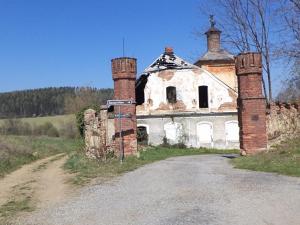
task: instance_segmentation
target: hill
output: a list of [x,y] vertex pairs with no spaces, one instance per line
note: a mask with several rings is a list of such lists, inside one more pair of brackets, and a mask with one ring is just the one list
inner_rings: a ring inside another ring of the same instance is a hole
[[49,116],[68,114],[75,113],[84,107],[95,104],[105,104],[107,100],[112,98],[113,94],[113,89],[99,89],[87,87],[51,87],[45,88],[28,90],[0,93],[0,118],[11,118],[26,117]]

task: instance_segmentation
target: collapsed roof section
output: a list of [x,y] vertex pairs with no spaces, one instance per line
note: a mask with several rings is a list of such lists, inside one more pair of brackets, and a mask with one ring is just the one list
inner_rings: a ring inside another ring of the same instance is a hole
[[144,73],[151,73],[163,70],[170,69],[192,69],[197,67],[187,62],[181,58],[175,55],[172,48],[168,47],[166,47],[165,50],[165,52],[158,57],[150,66],[145,69]]

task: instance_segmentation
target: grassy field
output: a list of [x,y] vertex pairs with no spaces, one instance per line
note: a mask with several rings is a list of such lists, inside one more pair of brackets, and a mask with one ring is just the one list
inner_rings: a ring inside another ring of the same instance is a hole
[[257,154],[252,156],[242,157],[237,158],[232,161],[233,165],[237,168],[253,170],[258,171],[272,172],[286,175],[295,176],[300,176],[300,138],[294,138],[296,139],[287,140],[276,146],[271,150]]
[[19,168],[23,165],[39,159],[43,158],[60,153],[66,153],[75,151],[77,148],[80,149],[82,148],[82,140],[70,139],[57,138],[53,138],[42,136],[43,137],[25,136],[0,136],[0,177],[1,177],[10,172]]
[[76,173],[76,175],[73,179],[73,183],[79,185],[85,184],[87,182],[96,177],[100,177],[104,178],[111,177],[133,170],[141,166],[157,161],[166,159],[171,157],[182,156],[194,155],[207,154],[225,154],[238,153],[238,150],[230,150],[208,149],[203,148],[197,149],[168,148],[158,147],[150,147],[143,151],[139,151],[139,157],[130,156],[126,158],[122,165],[119,160],[115,158],[109,159],[105,162],[87,159],[82,151],[72,152],[70,156],[65,165],[65,168],[73,173]]
[[[74,114],[70,114],[68,115],[50,116],[46,117],[42,117],[24,118],[17,118],[23,122],[26,122],[32,125],[38,126],[46,123],[47,122],[51,122],[57,129],[61,129],[64,124],[71,123],[76,123],[76,119]],[[3,125],[5,120],[8,120],[6,119],[0,119],[0,126]]]

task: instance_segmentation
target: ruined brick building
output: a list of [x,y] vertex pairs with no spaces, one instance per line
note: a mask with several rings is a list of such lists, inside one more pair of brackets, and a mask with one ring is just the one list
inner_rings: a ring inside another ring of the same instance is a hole
[[164,52],[148,67],[143,72],[136,81],[137,121],[137,127],[140,132],[148,133],[144,136],[148,144],[157,145],[161,144],[165,141],[171,144],[182,143],[189,147],[239,148],[239,131],[237,107],[238,90],[237,79],[235,72],[235,63],[234,56],[222,48],[220,43],[221,31],[212,23],[208,31],[205,33],[207,37],[207,52],[193,64],[190,63],[176,55],[171,47],[166,47]]

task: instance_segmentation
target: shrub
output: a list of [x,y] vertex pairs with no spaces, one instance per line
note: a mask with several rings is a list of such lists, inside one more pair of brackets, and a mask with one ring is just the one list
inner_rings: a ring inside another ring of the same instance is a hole
[[46,135],[50,137],[59,137],[60,136],[58,130],[53,126],[51,127],[47,130]]
[[92,106],[84,107],[83,109],[76,113],[76,119],[77,127],[79,131],[81,137],[84,138],[84,112],[88,109],[93,109],[97,111],[95,112],[99,112],[100,110],[100,106],[96,105],[90,105]]

